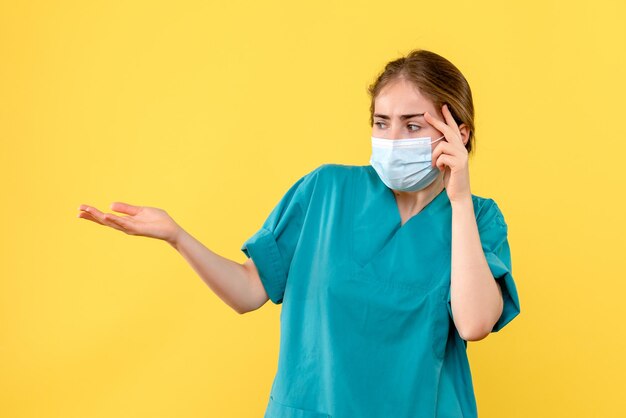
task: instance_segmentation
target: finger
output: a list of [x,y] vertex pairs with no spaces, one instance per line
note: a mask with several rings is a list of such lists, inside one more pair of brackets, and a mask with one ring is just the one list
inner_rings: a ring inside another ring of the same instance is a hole
[[121,226],[129,226],[131,221],[131,217],[121,217],[114,214],[105,214],[104,217],[105,220],[115,222]]
[[88,209],[83,211],[78,214],[78,217],[86,219],[96,223],[100,225],[112,227],[112,228],[125,232],[125,231],[121,226],[114,223],[109,220],[99,218],[90,213],[90,209]]
[[426,111],[424,114],[424,118],[427,122],[438,130],[443,133],[447,140],[453,133],[453,130],[445,123],[437,118]]
[[81,205],[80,208],[82,210],[100,223],[102,223],[103,215],[104,214],[95,208],[87,205]]
[[122,230],[118,224],[113,224],[107,216],[116,216],[111,214],[106,214],[101,212],[95,208],[84,205],[86,206],[84,210],[87,213],[97,222],[103,225],[115,228],[116,229]]
[[443,114],[448,126],[452,127],[453,130],[456,131],[457,135],[457,139],[460,139],[461,135],[459,128],[451,113],[446,103],[442,107],[442,114]]
[[113,202],[110,206],[110,208],[114,211],[124,213],[130,215],[135,215],[140,212],[140,211],[142,207],[140,206],[136,206],[132,205],[122,202]]
[[445,154],[443,154],[437,158],[436,164],[440,171],[444,171],[446,166],[450,167],[452,170],[453,166],[454,160],[452,156]]
[[105,225],[104,224],[92,216],[92,215],[88,213],[90,212],[82,211],[77,215],[78,218],[82,218],[96,223],[101,225]]
[[435,166],[436,162],[440,155],[445,153],[446,154],[454,156],[455,155],[455,148],[451,143],[445,142],[440,142],[435,148],[432,153],[432,165]]
[[112,227],[127,233],[129,233],[129,225],[128,220],[111,214],[107,214],[106,213],[105,218],[108,224]]
[[126,229],[122,226],[120,225],[116,222],[110,219],[107,219],[105,224],[110,227],[126,233],[127,233]]

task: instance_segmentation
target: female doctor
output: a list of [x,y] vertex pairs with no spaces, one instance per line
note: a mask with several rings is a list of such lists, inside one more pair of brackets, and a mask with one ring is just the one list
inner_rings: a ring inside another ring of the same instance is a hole
[[477,410],[466,349],[468,341],[478,341],[507,325],[521,310],[512,271],[505,219],[494,200],[471,194],[467,159],[474,142],[474,111],[470,87],[461,72],[448,60],[427,50],[413,50],[406,56],[389,62],[370,88],[371,159],[368,165],[323,164],[298,179],[281,198],[259,229],[240,247],[248,259],[242,264],[217,255],[185,231],[163,209],[113,202],[111,209],[129,216],[104,213],[91,206],[81,204],[79,217],[134,235],[163,239],[176,249],[215,293],[239,314],[256,310],[268,300],[282,305],[279,359],[264,418],[360,418],[477,417]]

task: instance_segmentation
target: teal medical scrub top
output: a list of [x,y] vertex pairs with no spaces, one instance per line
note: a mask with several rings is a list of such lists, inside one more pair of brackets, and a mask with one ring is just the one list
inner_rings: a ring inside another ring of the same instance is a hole
[[[323,164],[296,181],[273,209],[259,230],[246,240],[241,250],[254,261],[271,302],[282,305],[280,316],[280,343],[278,364],[264,418],[420,418],[427,417],[446,418],[477,417],[477,411],[465,341],[459,335],[453,323],[450,301],[451,262],[451,206],[445,189],[403,225],[393,192],[380,179],[371,165],[362,166]],[[520,304],[511,271],[511,257],[504,217],[493,199],[472,196],[481,242],[489,266],[503,293],[504,309],[492,332],[498,331],[520,313]]]

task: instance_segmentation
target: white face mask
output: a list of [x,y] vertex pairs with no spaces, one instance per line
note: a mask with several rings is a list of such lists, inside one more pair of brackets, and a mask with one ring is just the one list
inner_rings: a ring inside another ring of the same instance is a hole
[[417,191],[423,189],[433,182],[441,172],[436,166],[432,166],[432,144],[444,138],[444,136],[431,142],[431,137],[425,137],[391,140],[371,136],[372,150],[370,163],[386,186],[392,189],[402,191]]

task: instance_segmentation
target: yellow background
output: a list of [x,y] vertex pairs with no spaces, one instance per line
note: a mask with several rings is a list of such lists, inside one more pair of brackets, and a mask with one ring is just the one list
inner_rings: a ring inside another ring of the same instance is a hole
[[280,307],[269,302],[257,311],[239,316],[211,291],[177,252],[164,242],[125,234],[76,217],[81,202],[108,212],[112,201],[163,208],[190,233],[220,255],[242,263],[241,243],[255,232],[289,186],[302,175],[323,163],[367,164],[371,150],[367,87],[386,63],[415,48],[431,49],[452,61],[470,81],[476,106],[476,155],[470,158],[472,193],[496,199],[506,218],[522,313],[498,333],[468,346],[480,417],[616,417],[624,415],[625,290],[624,154],[626,149],[623,125],[626,64],[626,8],[623,1],[427,2],[295,1],[111,1],[1,1],[0,6],[0,121],[2,197],[0,269],[0,417],[262,417],[277,362]]

